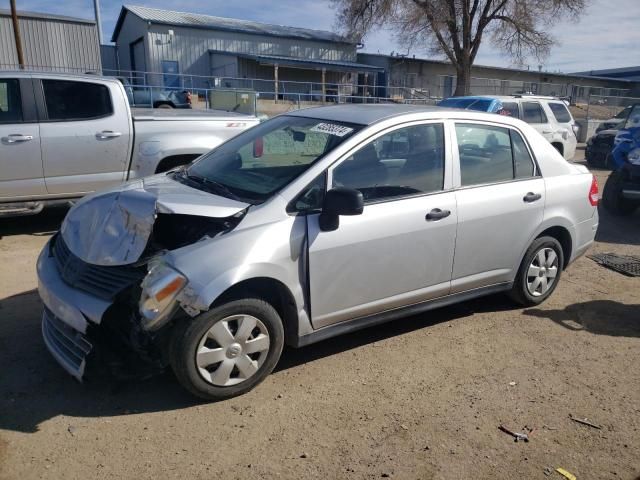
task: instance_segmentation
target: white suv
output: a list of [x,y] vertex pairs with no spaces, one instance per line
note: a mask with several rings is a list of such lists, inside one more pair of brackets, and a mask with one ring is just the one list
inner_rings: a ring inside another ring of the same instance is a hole
[[524,95],[522,96],[505,96],[491,97],[501,100],[503,110],[513,117],[521,119],[528,123],[540,133],[563,155],[566,160],[573,160],[577,143],[577,136],[578,127],[564,101],[554,97]]

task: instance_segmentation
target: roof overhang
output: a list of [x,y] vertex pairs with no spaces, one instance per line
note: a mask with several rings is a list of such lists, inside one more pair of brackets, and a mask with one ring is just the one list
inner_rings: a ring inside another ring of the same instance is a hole
[[253,54],[237,53],[225,51],[209,50],[209,53],[225,55],[252,60],[264,65],[269,65],[293,68],[319,70],[326,69],[327,71],[340,72],[352,72],[365,73],[384,72],[385,68],[353,62],[343,61],[334,61],[317,59],[310,59],[291,57],[273,55]]

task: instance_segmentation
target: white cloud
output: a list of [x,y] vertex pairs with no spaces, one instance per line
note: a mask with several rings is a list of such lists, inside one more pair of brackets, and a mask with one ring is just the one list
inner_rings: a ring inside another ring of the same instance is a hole
[[[637,27],[640,10],[640,0],[616,0],[615,4],[608,0],[593,0],[578,23],[569,19],[560,22],[551,29],[558,42],[544,62],[545,70],[567,72],[629,66],[640,63],[636,48],[640,43],[640,31]],[[179,2],[168,0],[131,0],[131,4],[222,16],[317,29],[332,30],[335,23],[334,13],[328,1],[306,0],[280,0],[276,2],[266,2],[258,0],[246,0],[235,2],[220,0],[205,2],[198,0],[183,0]],[[55,3],[50,0],[20,0],[19,9],[89,18],[93,16],[93,0],[67,0]],[[387,54],[393,51],[402,51],[389,32],[379,31],[368,35],[365,41],[365,51],[375,53],[379,52]],[[105,39],[109,41],[122,4],[114,0],[102,0],[101,7],[102,20]],[[488,42],[480,50],[476,63],[506,67],[510,62],[499,53]],[[527,63],[536,69],[539,62],[535,59],[529,59]],[[418,56],[424,56],[424,52],[417,49],[414,53]]]

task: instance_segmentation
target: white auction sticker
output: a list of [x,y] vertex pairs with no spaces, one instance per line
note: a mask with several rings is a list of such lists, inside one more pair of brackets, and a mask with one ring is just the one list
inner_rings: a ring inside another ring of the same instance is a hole
[[320,123],[310,129],[311,132],[327,133],[328,134],[340,137],[342,137],[352,132],[353,128],[348,127],[340,125],[333,124],[327,123]]

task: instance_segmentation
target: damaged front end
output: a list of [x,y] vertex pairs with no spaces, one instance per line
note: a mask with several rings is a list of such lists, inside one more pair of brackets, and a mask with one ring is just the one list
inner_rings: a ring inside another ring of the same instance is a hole
[[91,196],[80,201],[69,213],[59,233],[51,239],[38,263],[39,288],[45,307],[43,334],[48,348],[68,372],[80,379],[84,374],[85,360],[89,354],[102,357],[99,362],[111,366],[110,370],[120,376],[144,375],[166,366],[169,326],[182,315],[195,315],[200,312],[192,306],[190,300],[194,295],[190,288],[188,275],[175,269],[166,260],[166,253],[191,244],[213,238],[232,230],[245,215],[248,205],[187,187],[167,178],[153,178],[128,184],[117,190]]

